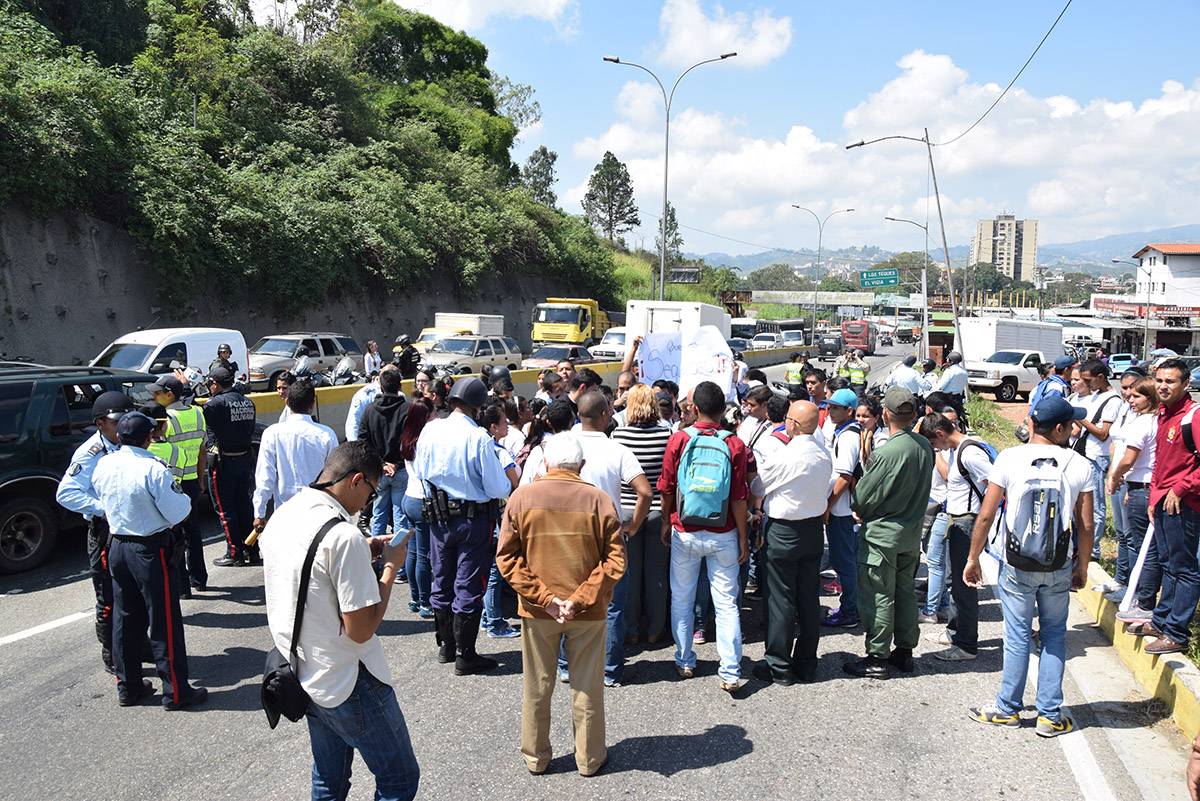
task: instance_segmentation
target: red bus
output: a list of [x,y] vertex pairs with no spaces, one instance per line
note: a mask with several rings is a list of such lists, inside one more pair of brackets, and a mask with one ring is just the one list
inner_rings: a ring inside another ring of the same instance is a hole
[[861,350],[868,355],[874,355],[878,331],[875,323],[863,320],[842,322],[842,335],[845,346]]

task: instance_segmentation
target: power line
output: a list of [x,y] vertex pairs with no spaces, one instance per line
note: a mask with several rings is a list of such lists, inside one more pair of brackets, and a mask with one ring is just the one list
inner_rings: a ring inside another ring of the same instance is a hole
[[1016,82],[1037,54],[1067,10],[1073,0],[1068,1],[1052,25],[1033,52],[1009,84],[986,111],[968,128],[957,136],[945,142],[932,144],[932,146],[944,146],[959,140],[976,127],[994,109]]

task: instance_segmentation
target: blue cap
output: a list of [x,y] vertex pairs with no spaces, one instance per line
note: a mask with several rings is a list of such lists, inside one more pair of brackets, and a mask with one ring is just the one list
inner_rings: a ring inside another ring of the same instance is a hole
[[132,411],[123,415],[118,422],[117,429],[118,436],[123,444],[138,446],[143,445],[157,424],[153,419],[138,411]]
[[1062,370],[1070,368],[1075,364],[1075,360],[1071,356],[1063,355],[1054,360],[1053,365],[1056,370]]
[[1075,420],[1081,420],[1086,416],[1087,410],[1082,407],[1074,406],[1058,395],[1049,395],[1042,398],[1030,412],[1030,418],[1037,426],[1053,426]]
[[853,391],[849,389],[839,389],[832,394],[825,402],[825,406],[834,405],[841,406],[853,409],[857,407],[859,402],[857,394]]

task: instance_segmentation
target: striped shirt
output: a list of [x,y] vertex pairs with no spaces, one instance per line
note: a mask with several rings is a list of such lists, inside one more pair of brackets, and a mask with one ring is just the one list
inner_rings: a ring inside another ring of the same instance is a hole
[[[668,441],[673,433],[671,429],[661,425],[657,425],[647,428],[626,425],[619,427],[612,432],[612,439],[628,447],[635,455],[654,491],[650,511],[660,511],[660,495],[656,487],[657,481],[662,471],[663,459]],[[622,509],[633,509],[638,496],[631,486],[623,484],[621,490]]]

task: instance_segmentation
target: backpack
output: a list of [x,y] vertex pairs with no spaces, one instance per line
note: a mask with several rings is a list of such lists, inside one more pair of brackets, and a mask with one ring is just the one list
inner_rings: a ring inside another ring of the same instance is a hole
[[1034,459],[1029,466],[1029,478],[1023,484],[1019,494],[1006,496],[1004,513],[1000,516],[999,531],[1005,561],[1014,569],[1032,572],[1049,572],[1061,569],[1066,565],[1072,535],[1071,522],[1073,509],[1063,506],[1066,495],[1062,482],[1066,464],[1075,457],[1069,450],[1064,450],[1062,464],[1057,457],[1044,456]]
[[733,473],[731,452],[725,441],[731,433],[724,430],[702,431],[693,426],[684,429],[689,438],[684,447],[677,472],[678,503],[677,513],[680,524],[723,530],[728,516],[728,505]]
[[[1086,441],[1090,432],[1084,430],[1082,433],[1071,446],[1073,450],[1081,455],[1086,455]],[[1097,425],[1110,402],[1114,400],[1120,400],[1120,395],[1116,394],[1105,400],[1096,411],[1091,421],[1092,425]]]
[[[985,494],[976,486],[971,477],[969,471],[961,459],[961,448],[971,444],[982,449],[986,454],[993,465],[999,452],[995,447],[988,443],[977,440],[967,439],[961,443],[959,453],[956,457],[956,461],[961,475],[969,485],[970,493],[978,496],[981,505]],[[970,505],[968,502],[968,510]],[[970,500],[970,494],[968,500]]]
[[[841,434],[848,432],[860,435],[862,430],[860,422],[854,421],[836,433],[834,438],[833,457],[837,457]],[[856,463],[850,479],[850,488],[853,489],[857,482],[864,474],[861,455]]]
[[1181,431],[1181,435],[1185,445],[1194,458],[1200,456],[1200,451],[1198,451],[1193,432],[1193,419],[1196,411],[1200,406],[1196,406],[1187,412],[1182,420]]

